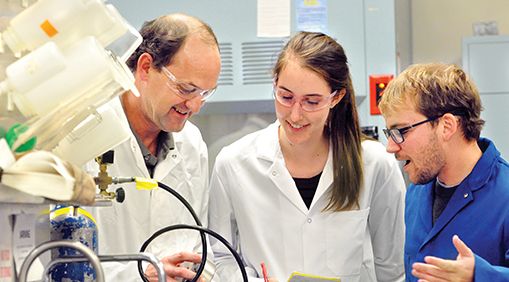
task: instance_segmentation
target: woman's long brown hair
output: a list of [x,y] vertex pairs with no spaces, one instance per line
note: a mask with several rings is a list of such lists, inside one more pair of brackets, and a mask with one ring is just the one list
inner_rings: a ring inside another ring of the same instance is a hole
[[345,89],[345,94],[341,101],[329,111],[328,123],[325,128],[324,133],[331,141],[333,153],[333,183],[329,201],[324,211],[343,211],[359,208],[359,196],[363,181],[363,173],[361,139],[361,134],[353,87],[346,55],[341,45],[325,34],[312,32],[299,32],[286,44],[279,56],[273,71],[275,78],[286,65],[289,60],[296,60],[303,66],[321,75],[331,87],[332,91]]

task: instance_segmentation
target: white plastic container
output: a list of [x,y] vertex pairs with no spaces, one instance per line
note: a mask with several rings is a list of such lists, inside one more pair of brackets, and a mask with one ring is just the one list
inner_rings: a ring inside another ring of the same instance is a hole
[[[127,89],[132,81],[130,76],[130,72],[125,65],[123,66],[117,61],[92,37],[86,37],[65,50],[63,54],[65,68],[59,68],[60,71],[47,76],[45,80],[38,84],[32,84],[34,87],[24,92],[15,92],[12,96],[14,102],[20,111],[25,117],[29,117],[37,115],[41,116],[51,111],[60,104],[74,99],[78,99],[82,97],[83,93],[98,90],[104,85],[111,81],[116,81]],[[21,72],[16,75],[12,75],[12,80],[21,81],[24,72]],[[102,100],[106,97],[109,97],[107,93],[98,94],[97,100]],[[63,62],[58,62],[59,67]],[[84,97],[83,103],[87,102]],[[97,103],[91,101],[92,105]]]
[[130,129],[123,126],[119,118],[109,105],[104,105],[97,110],[97,112],[90,116],[81,123],[68,135],[63,139],[53,151],[58,156],[78,166],[82,166],[87,162],[102,154],[108,150],[115,147],[129,138],[130,134]]
[[55,42],[58,46],[65,47],[85,36],[94,36],[98,39],[102,46],[106,46],[122,35],[127,31],[127,23],[112,5],[107,5],[101,0],[40,0],[35,3],[13,18],[2,35],[5,42],[14,53],[19,53],[26,50],[33,50],[50,40]]
[[1,84],[5,85],[2,92],[24,93],[42,83],[62,71],[66,68],[66,60],[60,49],[58,47],[54,42],[48,42],[39,48],[8,66],[5,71],[7,79]]
[[13,93],[11,96],[19,111],[29,119],[26,124],[29,129],[20,135],[12,147],[16,148],[33,137],[37,137],[37,148],[43,150],[51,150],[81,122],[91,114],[100,106],[117,96],[129,90],[136,94],[137,90],[134,84],[134,78],[128,67],[115,56],[98,44],[94,37],[86,37],[68,48],[63,52],[66,62],[66,68],[25,93]]

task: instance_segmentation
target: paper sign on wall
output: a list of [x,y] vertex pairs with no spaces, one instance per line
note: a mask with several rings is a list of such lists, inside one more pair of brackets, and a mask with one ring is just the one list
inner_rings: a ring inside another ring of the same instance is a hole
[[301,31],[320,32],[324,33],[328,33],[328,17],[327,19],[328,9],[327,0],[298,0],[296,8],[296,21],[297,30]]
[[290,0],[257,0],[257,37],[286,37],[290,36]]

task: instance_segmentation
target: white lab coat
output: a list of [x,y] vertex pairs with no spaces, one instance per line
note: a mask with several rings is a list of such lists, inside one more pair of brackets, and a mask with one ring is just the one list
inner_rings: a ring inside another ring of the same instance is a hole
[[[404,281],[403,255],[404,233],[404,198],[405,188],[402,176],[395,158],[386,152],[384,146],[374,141],[363,141],[364,185],[360,197],[360,209],[346,212],[322,212],[329,199],[328,195],[333,178],[332,150],[329,150],[329,156],[321,177],[310,210],[306,207],[285,164],[278,141],[278,121],[261,130],[251,134],[224,148],[217,157],[211,180],[209,219],[209,227],[222,235],[240,251],[251,281],[262,281],[260,265],[262,261],[267,265],[269,276],[285,282],[293,271],[330,277],[340,277],[342,282],[366,281]],[[228,251],[218,241],[213,241],[212,245],[221,281],[242,281],[237,265]]]
[[[126,195],[124,203],[115,203],[110,207],[96,207],[91,210],[97,222],[99,234],[99,254],[115,254],[138,253],[143,242],[159,229],[171,225],[184,223],[195,225],[193,218],[183,205],[172,195],[161,189],[149,191],[136,189],[134,184],[122,184]],[[208,165],[207,148],[197,127],[188,121],[181,132],[173,133],[175,149],[170,150],[166,159],[158,163],[155,169],[153,178],[171,187],[179,193],[191,204],[205,227],[207,223],[208,197]],[[108,167],[108,173],[112,176],[126,177],[135,176],[150,178],[139,145],[132,133],[130,139],[114,148],[114,164]],[[181,251],[192,251],[196,245],[201,251],[201,243],[198,232],[191,230],[187,231],[173,231],[153,241],[148,250],[160,258]],[[103,265],[107,281],[141,281],[136,268],[136,263],[109,263]],[[118,99],[114,100],[111,105],[123,122],[122,126],[129,128],[128,122]],[[98,165],[94,162],[89,162],[86,169],[97,175]],[[110,191],[115,191],[116,186],[110,186]]]

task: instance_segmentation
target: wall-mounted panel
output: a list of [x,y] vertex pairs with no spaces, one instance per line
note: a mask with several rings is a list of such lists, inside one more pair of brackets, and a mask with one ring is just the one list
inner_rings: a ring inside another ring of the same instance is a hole
[[468,37],[463,39],[463,68],[470,76],[479,89],[482,104],[484,109],[481,115],[485,122],[481,135],[492,139],[504,158],[509,158],[509,128],[507,124],[509,120],[507,113],[509,106],[509,36],[480,36],[478,37]]
[[[161,15],[176,12],[181,12],[195,16],[210,24],[216,33],[221,46],[223,58],[223,69],[220,79],[220,86],[216,94],[211,98],[209,102],[223,102],[265,100],[272,100],[271,90],[272,84],[270,74],[273,63],[287,38],[260,38],[256,36],[257,1],[216,0],[195,0],[191,1],[183,0],[162,1],[150,0],[141,1],[129,0],[112,0],[111,2],[129,22],[139,28],[144,21]],[[351,70],[357,95],[366,95],[364,34],[363,1],[335,0],[328,2],[328,20],[330,35],[337,39],[345,48],[350,61]],[[294,5],[292,5],[292,31],[296,30]]]
[[509,93],[509,36],[480,36],[476,37],[468,37],[463,39],[463,66],[469,73],[475,82],[481,94],[499,94]]

